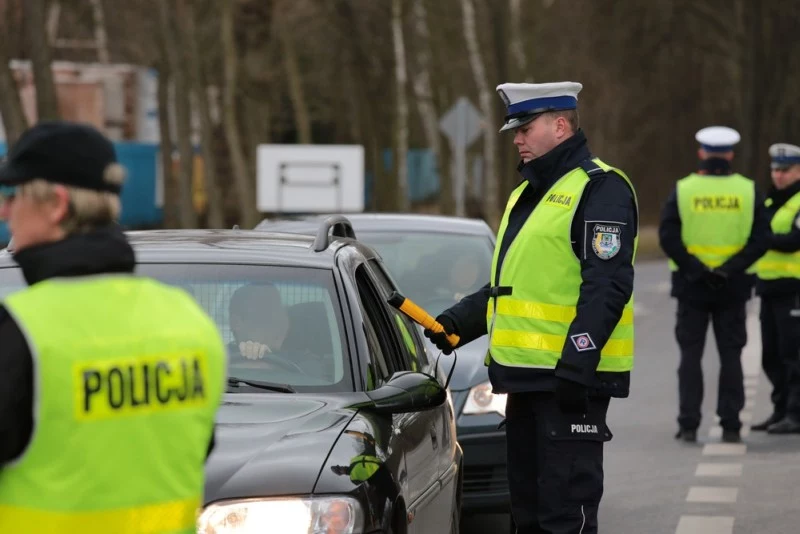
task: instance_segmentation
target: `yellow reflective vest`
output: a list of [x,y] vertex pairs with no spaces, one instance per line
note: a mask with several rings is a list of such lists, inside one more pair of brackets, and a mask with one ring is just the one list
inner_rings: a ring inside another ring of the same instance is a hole
[[[786,253],[773,250],[769,250],[756,264],[756,272],[758,277],[763,280],[773,280],[783,278],[793,278],[800,279],[800,250],[792,253]],[[776,211],[771,221],[772,233],[779,234],[789,234],[800,210],[800,193],[797,193]]]
[[[512,294],[490,298],[487,310],[487,329],[489,333],[490,345],[486,363],[491,359],[504,366],[546,369],[555,369],[567,339],[569,328],[575,316],[582,281],[580,263],[571,246],[571,226],[577,207],[590,178],[582,168],[576,168],[557,181],[535,208],[507,250],[499,275],[498,287],[512,287]],[[634,351],[633,297],[631,297],[617,326],[602,350],[597,372],[627,372],[633,368]],[[492,281],[497,280],[498,256],[510,213],[528,183],[525,181],[511,193],[499,230],[492,268]],[[594,162],[603,170],[618,172],[633,187],[625,174],[595,158]],[[638,249],[638,235],[634,245]]]
[[125,275],[108,275],[44,281],[7,297],[3,303],[25,336],[35,363],[34,432],[25,452],[14,463],[0,467],[0,533],[92,534],[193,533],[203,493],[205,460],[225,382],[225,347],[214,323],[187,293],[148,279]]
[[[750,179],[738,174],[723,177],[692,174],[678,181],[677,188],[677,198],[681,224],[682,240],[689,253],[697,257],[702,263],[711,268],[719,267],[744,247],[752,231],[755,202],[755,185]],[[669,263],[671,271],[677,270],[677,266],[671,259]],[[752,267],[748,272],[752,272],[756,269]]]

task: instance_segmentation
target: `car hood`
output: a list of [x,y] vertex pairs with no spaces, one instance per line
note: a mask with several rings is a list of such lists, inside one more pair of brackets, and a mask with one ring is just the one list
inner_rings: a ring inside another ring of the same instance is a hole
[[329,452],[343,429],[357,412],[346,407],[348,403],[333,397],[314,397],[298,394],[261,393],[251,394],[227,394],[218,414],[214,449],[207,462],[206,471],[205,504],[223,499],[312,493],[320,470]]
[[[466,390],[476,385],[489,380],[488,369],[483,363],[488,349],[488,338],[484,336],[456,350],[456,361],[449,386],[452,391]],[[453,364],[453,352],[449,355],[442,354],[439,358],[439,367],[445,375],[449,374]],[[426,339],[429,351],[434,359],[439,355],[440,351]]]

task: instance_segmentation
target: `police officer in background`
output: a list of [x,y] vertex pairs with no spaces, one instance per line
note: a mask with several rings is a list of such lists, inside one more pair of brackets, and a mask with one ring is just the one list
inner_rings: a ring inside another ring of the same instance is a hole
[[[502,131],[511,131],[522,162],[517,166],[523,180],[511,194],[498,232],[490,283],[443,312],[438,319],[448,333],[458,333],[461,346],[487,333],[491,337],[487,363],[494,393],[508,393],[506,415],[509,484],[513,517],[518,533],[596,533],[598,508],[603,492],[603,446],[612,436],[605,422],[610,397],[627,397],[634,354],[633,315],[633,262],[638,239],[638,210],[634,188],[624,173],[593,157],[578,121],[577,96],[583,86],[577,82],[533,84],[502,84],[497,89],[508,110]],[[446,354],[452,350],[443,334],[425,333]]]
[[768,432],[774,434],[800,433],[800,146],[781,143],[770,146],[773,188],[766,201],[766,208],[771,221],[771,233],[769,239],[769,250],[756,264],[758,279],[756,291],[761,298],[762,366],[773,387],[772,400],[774,406],[773,413],[764,421],[753,426],[752,430]]
[[679,429],[676,438],[695,443],[700,422],[704,386],[701,364],[709,321],[711,317],[720,357],[721,368],[719,378],[717,408],[724,442],[739,442],[741,425],[739,414],[745,403],[741,353],[746,341],[746,303],[751,298],[754,278],[749,272],[752,265],[766,250],[768,224],[762,200],[752,180],[734,172],[731,168],[735,145],[740,141],[740,134],[729,127],[713,126],[697,131],[696,139],[700,145],[698,152],[700,160],[699,170],[680,180],[664,206],[659,230],[660,244],[669,259],[672,272],[672,296],[678,299],[676,333],[681,355],[678,372],[679,392]]
[[213,442],[214,419],[225,387],[225,347],[212,319],[183,291],[134,275],[135,253],[115,223],[120,211],[120,193],[125,171],[116,161],[114,146],[90,126],[57,121],[40,123],[23,133],[0,169],[0,182],[5,193],[0,215],[7,222],[14,241],[14,256],[29,287],[5,297],[0,313],[0,532],[72,533],[77,532],[195,532],[196,513],[202,502],[205,460]]

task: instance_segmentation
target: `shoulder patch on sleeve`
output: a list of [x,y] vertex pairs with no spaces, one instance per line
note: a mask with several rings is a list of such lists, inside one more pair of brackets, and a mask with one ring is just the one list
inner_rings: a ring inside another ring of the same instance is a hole
[[581,333],[570,336],[572,342],[578,352],[582,352],[591,350],[595,350],[597,348],[592,339],[588,333]]
[[621,240],[622,224],[608,223],[594,224],[593,231],[592,248],[596,256],[604,260],[609,260],[618,254],[621,248]]

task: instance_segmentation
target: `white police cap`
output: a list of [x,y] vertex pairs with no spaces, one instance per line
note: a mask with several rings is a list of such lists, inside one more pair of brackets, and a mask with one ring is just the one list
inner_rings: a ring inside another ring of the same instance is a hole
[[740,134],[735,130],[731,128],[723,126],[711,126],[702,129],[697,132],[695,138],[705,151],[710,152],[729,152],[741,139]]
[[785,168],[796,164],[800,164],[800,147],[785,143],[779,143],[769,146],[769,154],[771,157],[771,168]]
[[507,113],[504,126],[499,131],[504,131],[517,128],[531,121],[540,114],[546,112],[573,109],[577,109],[577,96],[583,86],[576,82],[557,82],[553,83],[507,83],[498,85],[496,89],[507,108]]

